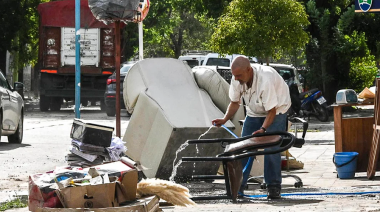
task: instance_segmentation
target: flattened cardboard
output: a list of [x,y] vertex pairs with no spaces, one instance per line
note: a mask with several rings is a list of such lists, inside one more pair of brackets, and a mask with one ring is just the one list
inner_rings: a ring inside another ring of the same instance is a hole
[[[121,177],[122,174],[129,171],[135,169],[131,167],[120,161],[115,161],[117,162],[112,162],[94,166],[91,167],[94,168],[95,168],[99,174],[103,174],[107,173],[110,177],[111,176]],[[89,168],[85,168],[84,171],[89,171]]]

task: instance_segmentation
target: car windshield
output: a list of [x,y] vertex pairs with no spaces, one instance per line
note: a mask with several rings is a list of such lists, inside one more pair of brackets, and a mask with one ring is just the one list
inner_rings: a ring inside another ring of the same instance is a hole
[[224,66],[229,67],[230,65],[230,60],[225,58],[210,58],[207,60],[207,64],[205,65],[214,66]]
[[275,68],[280,75],[281,75],[284,80],[288,80],[289,78],[294,77],[294,73],[293,69],[279,68],[275,67]]
[[127,64],[129,65],[125,65],[120,69],[120,73],[122,73],[126,74],[130,68],[131,68],[133,64]]
[[192,68],[195,66],[198,66],[198,60],[183,60],[186,61],[188,65]]

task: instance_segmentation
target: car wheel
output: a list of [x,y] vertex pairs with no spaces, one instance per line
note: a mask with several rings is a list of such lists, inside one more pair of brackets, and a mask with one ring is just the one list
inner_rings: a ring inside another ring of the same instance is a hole
[[40,98],[40,111],[41,111],[45,112],[49,110],[50,104],[50,98],[45,96],[46,95],[41,95]]
[[8,142],[11,143],[15,143],[19,144],[22,143],[23,135],[23,114],[21,114],[19,122],[17,128],[16,132],[12,135],[9,135],[8,138]]
[[61,106],[63,102],[63,98],[59,97],[56,97],[52,98],[52,100],[50,106],[51,111],[60,111]]
[[101,111],[105,111],[106,109],[106,105],[103,99],[102,101],[101,99],[100,103],[100,107]]
[[88,104],[88,100],[82,100],[81,102],[82,106],[86,107],[90,104]]
[[106,107],[106,112],[107,116],[109,116],[114,117],[116,113],[116,109],[111,107]]
[[322,122],[327,122],[329,118],[329,115],[326,107],[324,106],[326,105],[321,105],[316,102],[313,102],[314,109],[316,114],[317,119]]

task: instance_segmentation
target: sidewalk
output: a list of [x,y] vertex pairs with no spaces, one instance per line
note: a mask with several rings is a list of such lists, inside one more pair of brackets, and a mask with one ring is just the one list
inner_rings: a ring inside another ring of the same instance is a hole
[[[266,198],[246,199],[239,199],[237,204],[233,204],[231,201],[221,200],[197,202],[197,206],[192,208],[174,207],[162,207],[163,211],[167,212],[172,211],[185,211],[183,212],[197,211],[289,211],[380,211],[380,194],[378,193],[360,195],[354,194],[358,192],[380,192],[380,182],[378,173],[374,180],[368,180],[365,172],[356,174],[354,179],[348,179],[344,180],[337,178],[337,174],[335,166],[332,161],[335,151],[333,122],[327,123],[322,123],[310,120],[310,126],[305,138],[306,144],[301,148],[291,148],[289,151],[296,159],[304,163],[304,169],[289,172],[283,171],[283,174],[294,174],[301,178],[303,182],[303,188],[294,188],[295,179],[291,178],[283,178],[282,193],[287,194],[297,193],[304,195],[290,196],[284,196],[279,200],[267,200]],[[244,194],[253,195],[261,195],[267,193],[256,184],[250,184],[248,189]],[[312,193],[316,194],[323,193],[353,193],[349,195],[307,195],[307,193]],[[334,120],[331,116],[329,120]]]

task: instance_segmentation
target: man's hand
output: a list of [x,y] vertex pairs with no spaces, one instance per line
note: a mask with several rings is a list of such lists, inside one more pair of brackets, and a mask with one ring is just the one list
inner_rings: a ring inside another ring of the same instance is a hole
[[215,119],[213,120],[212,121],[212,125],[219,127],[221,127],[221,125],[225,124],[227,121],[223,119]]
[[239,102],[233,102],[231,101],[228,107],[225,115],[224,118],[220,119],[216,119],[212,120],[212,123],[214,126],[221,127],[221,125],[225,124],[236,112],[239,108],[240,107]]
[[262,129],[260,129],[252,133],[253,135],[256,134],[260,133],[264,133],[266,132]]

